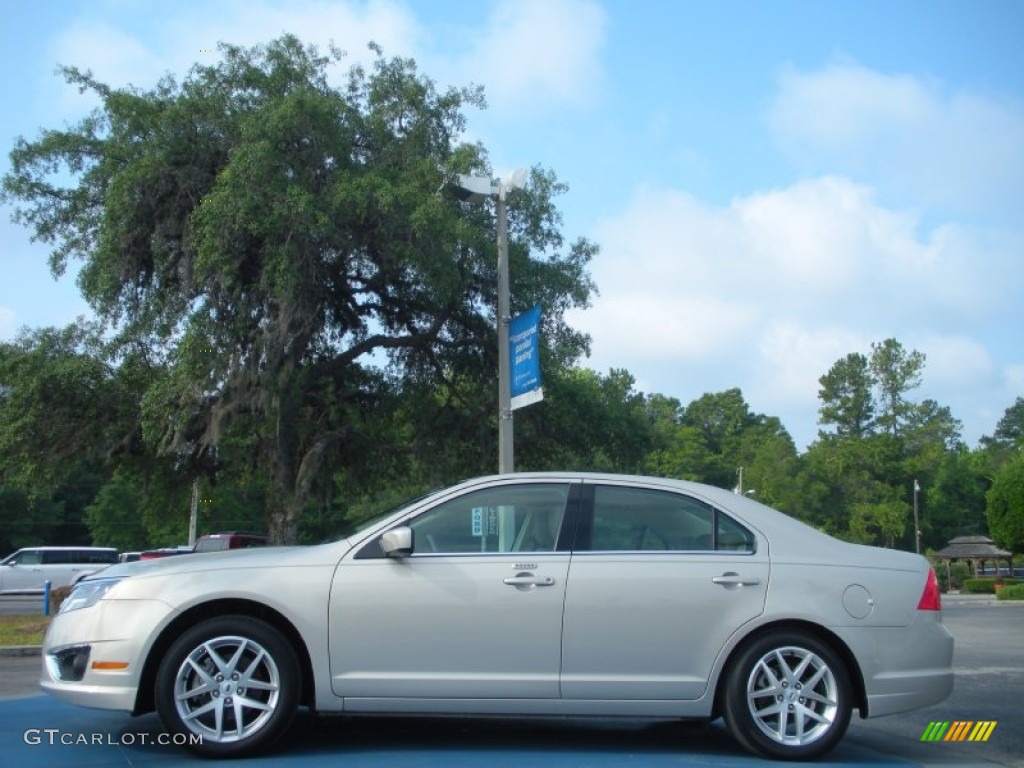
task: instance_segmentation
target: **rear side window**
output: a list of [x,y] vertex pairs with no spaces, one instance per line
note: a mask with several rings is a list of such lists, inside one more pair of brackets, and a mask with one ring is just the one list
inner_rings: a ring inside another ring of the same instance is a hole
[[756,548],[756,539],[750,531],[725,514],[718,512],[716,516],[716,537],[715,541],[717,550],[727,551],[754,552]]
[[109,564],[117,562],[117,550],[83,548],[81,549],[66,549],[44,550],[42,562],[46,564]]
[[756,541],[752,533],[720,511],[704,502],[682,494],[649,489],[599,485],[594,488],[593,514],[588,537],[584,531],[580,549],[595,551],[730,551],[753,552]]
[[78,562],[75,550],[44,550],[42,553],[42,562],[45,564],[70,564]]
[[229,541],[225,538],[207,538],[198,540],[193,551],[198,552],[207,552],[225,550],[229,548]]

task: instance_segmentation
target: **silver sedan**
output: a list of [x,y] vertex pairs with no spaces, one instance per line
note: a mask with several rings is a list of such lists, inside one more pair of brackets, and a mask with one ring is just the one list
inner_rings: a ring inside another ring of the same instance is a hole
[[951,636],[941,622],[939,587],[926,560],[915,554],[843,543],[746,497],[717,488],[675,480],[595,474],[543,473],[480,478],[446,489],[369,523],[349,538],[313,547],[252,549],[116,565],[77,586],[49,628],[44,645],[41,687],[61,699],[86,706],[143,712],[155,709],[176,742],[207,756],[237,756],[262,751],[284,733],[301,705],[321,713],[432,715],[446,714],[724,719],[737,741],[758,755],[794,759],[818,758],[842,739],[854,710],[868,718],[928,706],[947,698],[953,684]]

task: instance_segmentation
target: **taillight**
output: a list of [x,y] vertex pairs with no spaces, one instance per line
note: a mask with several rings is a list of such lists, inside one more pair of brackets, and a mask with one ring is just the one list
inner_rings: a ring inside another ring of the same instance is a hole
[[935,611],[941,611],[941,600],[940,591],[936,575],[934,569],[929,569],[925,586],[918,605],[918,610]]

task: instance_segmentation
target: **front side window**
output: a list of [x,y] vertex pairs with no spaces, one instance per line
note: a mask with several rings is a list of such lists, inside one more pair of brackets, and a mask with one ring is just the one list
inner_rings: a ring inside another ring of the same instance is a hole
[[597,486],[594,490],[594,502],[589,547],[590,551],[754,551],[754,537],[749,531],[709,504],[681,494],[649,489],[612,486]]
[[21,550],[8,558],[4,564],[25,565],[33,565],[42,563],[42,552],[39,550]]
[[445,502],[424,513],[408,524],[413,529],[415,554],[455,553],[553,552],[569,494],[569,484],[539,484],[505,485],[475,491]]

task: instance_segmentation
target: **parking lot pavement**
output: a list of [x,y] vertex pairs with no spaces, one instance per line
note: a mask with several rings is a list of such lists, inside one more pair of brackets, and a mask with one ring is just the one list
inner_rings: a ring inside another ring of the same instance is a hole
[[23,655],[16,655],[5,653],[0,655],[0,700],[11,698],[38,695],[40,691],[38,685],[40,674],[41,659],[38,653]]
[[23,595],[25,594],[13,595],[5,594],[0,596],[0,615],[43,615],[43,597],[40,595]]
[[[538,723],[522,721],[316,718],[303,713],[274,753],[245,761],[217,761],[257,768],[318,768],[341,765],[405,768],[412,766],[442,766],[446,768],[526,768],[575,767],[608,768],[633,765],[658,768],[683,764],[721,768],[763,766],[766,762],[742,752],[719,723],[708,726],[676,723],[649,725]],[[77,708],[38,696],[0,702],[0,747],[6,764],[39,768],[73,765],[77,768],[123,766],[172,768],[194,765],[194,759],[178,747],[160,743],[163,734],[155,715],[131,718],[123,714]],[[921,764],[890,756],[856,738],[848,739],[815,768],[858,765],[910,768]]]

